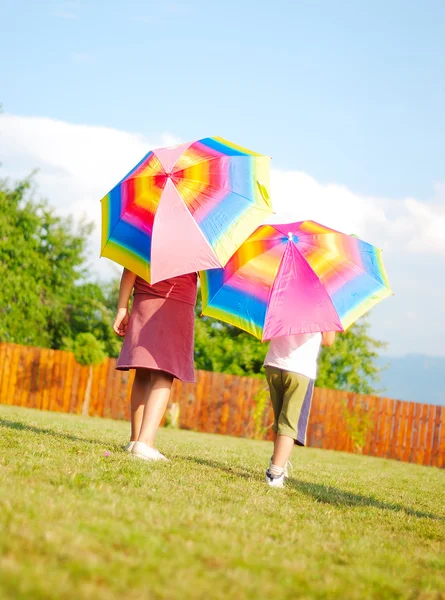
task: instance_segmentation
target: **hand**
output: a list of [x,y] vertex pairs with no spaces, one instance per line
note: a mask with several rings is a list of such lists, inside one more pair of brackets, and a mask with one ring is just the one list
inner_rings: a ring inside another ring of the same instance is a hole
[[121,337],[123,337],[126,335],[128,326],[129,319],[129,315],[128,310],[124,308],[119,308],[113,326],[114,332]]
[[322,345],[325,346],[332,346],[335,340],[336,336],[336,332],[330,331],[328,332],[322,332]]

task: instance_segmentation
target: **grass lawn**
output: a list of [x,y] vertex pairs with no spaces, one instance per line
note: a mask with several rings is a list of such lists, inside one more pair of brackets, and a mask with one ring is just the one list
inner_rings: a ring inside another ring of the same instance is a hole
[[269,489],[263,481],[263,472],[272,451],[270,443],[183,431],[160,430],[158,448],[172,459],[169,463],[147,463],[121,452],[129,430],[128,423],[0,406],[0,598],[5,599],[220,599],[376,598],[445,599],[445,472],[437,469],[373,458],[305,448],[294,449],[294,471],[286,490]]

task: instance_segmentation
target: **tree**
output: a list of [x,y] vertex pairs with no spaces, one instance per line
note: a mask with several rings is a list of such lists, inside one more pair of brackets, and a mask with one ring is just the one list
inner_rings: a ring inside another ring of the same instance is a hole
[[195,366],[199,369],[232,374],[254,376],[262,374],[262,367],[267,348],[267,344],[262,344],[248,333],[241,331],[234,327],[212,323],[197,316],[195,327]]
[[116,287],[120,282],[113,281],[109,283],[103,284],[88,282],[75,286],[66,309],[66,315],[72,338],[76,337],[79,333],[91,333],[97,339],[103,342],[106,354],[111,357],[118,357],[122,341],[114,332],[112,328],[117,302],[117,296]]
[[102,342],[108,355],[117,356],[121,344],[112,330],[114,307],[110,306],[110,297],[113,284],[101,284],[89,281],[85,255],[92,224],[84,222],[75,225],[72,219],[59,217],[45,201],[35,201],[30,193],[30,178],[12,187],[7,181],[0,181],[0,340],[24,344],[58,349],[66,345],[64,339],[75,339],[79,333],[89,333]]
[[195,311],[195,368],[204,370],[239,375],[259,376],[263,374],[262,368],[268,344],[263,344],[256,338],[234,326],[201,315],[202,305],[199,297]]
[[374,339],[368,334],[369,323],[366,318],[353,324],[346,333],[338,335],[335,344],[330,347],[323,347],[320,354],[318,374],[316,386],[351,391],[364,394],[370,394],[377,391],[374,385],[378,382],[380,369],[376,362],[379,355],[378,350],[385,347],[385,343]]
[[4,180],[0,185],[0,340],[24,344],[51,347],[60,347],[62,338],[70,333],[66,317],[67,302],[76,284],[82,279],[86,239],[91,230],[91,225],[83,223],[75,230],[71,219],[63,219],[55,215],[52,209],[44,202],[35,202],[29,195],[30,181],[26,180],[11,188]]

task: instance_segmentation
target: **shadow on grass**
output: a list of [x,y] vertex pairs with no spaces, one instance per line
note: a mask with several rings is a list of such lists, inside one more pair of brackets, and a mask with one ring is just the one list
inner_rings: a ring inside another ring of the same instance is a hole
[[80,437],[48,428],[48,429],[33,426],[17,421],[13,421],[1,418],[0,419],[0,428],[3,427],[18,431],[25,431],[37,434],[41,434],[52,437],[56,437],[75,442],[88,443],[94,445],[112,447],[120,449],[122,445],[105,441],[105,442],[94,439]]
[[[395,503],[381,501],[371,496],[366,496],[342,490],[336,487],[314,483],[305,482],[290,478],[287,482],[286,487],[295,490],[313,498],[316,501],[336,506],[367,507],[372,507],[384,510],[389,510],[395,512],[401,512],[413,517],[430,519],[445,522],[445,517],[440,516],[430,513],[421,511]],[[252,471],[248,472],[240,468],[232,467],[228,467],[216,461],[195,457],[177,457],[179,458],[226,472],[232,475],[246,479],[251,480],[253,476]]]
[[421,518],[427,518],[439,521],[445,522],[445,518],[431,513],[421,511],[395,503],[381,501],[371,496],[366,496],[342,490],[332,486],[313,483],[302,482],[294,479],[290,479],[287,485],[292,488],[307,495],[312,497],[316,501],[332,505],[367,507],[372,507],[384,510],[389,510],[395,512],[402,512],[410,516]]
[[253,477],[251,472],[248,473],[240,468],[226,466],[216,461],[198,457],[192,457],[188,456],[178,455],[171,458],[175,458],[188,461],[200,465],[205,466],[222,471],[235,476],[240,477],[247,480],[251,480]]
[[[366,496],[342,490],[332,486],[305,482],[290,478],[287,483],[287,487],[312,497],[315,501],[332,505],[358,507],[363,506],[404,513],[410,516],[435,520],[445,522],[445,518],[431,513],[416,510],[396,503],[384,502],[370,496]],[[50,429],[44,429],[18,422],[0,418],[0,426],[18,431],[25,431],[60,438],[71,441],[103,446],[113,447],[117,449],[121,448],[120,444],[99,441],[94,439],[80,437]],[[249,480],[256,478],[255,472],[245,470],[235,466],[225,466],[217,461],[198,457],[190,457],[180,455],[172,457],[222,471],[234,476]]]

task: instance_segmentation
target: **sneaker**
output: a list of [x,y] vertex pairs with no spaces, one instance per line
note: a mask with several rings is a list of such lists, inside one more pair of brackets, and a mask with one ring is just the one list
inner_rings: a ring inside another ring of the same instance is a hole
[[145,444],[141,442],[135,442],[133,447],[131,451],[132,455],[145,460],[158,461],[168,461],[168,459],[156,449],[152,448]]
[[265,476],[265,480],[267,484],[271,487],[278,488],[283,488],[284,486],[285,475],[284,472],[281,475],[277,476],[273,476],[268,469],[267,471],[266,469]]
[[129,441],[123,448],[123,450],[126,452],[131,453],[135,443],[137,442],[133,441]]
[[[284,476],[285,478],[289,478],[289,470],[290,468],[293,472],[293,466],[291,462],[289,461],[287,461],[283,468],[284,470]],[[269,467],[269,471],[272,465],[272,457],[271,456]]]

